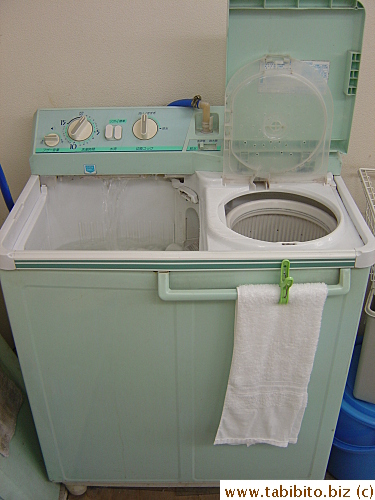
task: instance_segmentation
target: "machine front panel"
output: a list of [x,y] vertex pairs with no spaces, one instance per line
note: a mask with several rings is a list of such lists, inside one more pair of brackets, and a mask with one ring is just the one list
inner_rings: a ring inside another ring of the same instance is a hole
[[[224,400],[232,353],[235,301],[164,302],[158,296],[156,274],[152,272],[50,271],[39,272],[23,270],[2,273],[1,279],[13,331],[40,440],[50,479],[57,481],[111,484],[216,482],[223,478],[268,478],[321,479],[324,474],[350,358],[354,332],[357,326],[368,270],[352,270],[351,292],[345,296],[327,298],[316,357],[309,387],[309,400],[298,442],[284,450],[263,446],[213,446]],[[238,273],[212,272],[195,273],[177,272],[171,274],[171,288],[233,287],[237,284],[275,282],[279,273],[265,270]],[[296,281],[338,281],[338,269],[314,270],[294,271]]]

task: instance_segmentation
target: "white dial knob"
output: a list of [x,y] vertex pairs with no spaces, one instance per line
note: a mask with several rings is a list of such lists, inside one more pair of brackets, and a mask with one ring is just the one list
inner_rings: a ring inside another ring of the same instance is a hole
[[58,145],[60,141],[60,138],[58,134],[54,133],[50,133],[45,136],[44,137],[44,142],[46,146],[50,147],[54,147]]
[[158,131],[158,126],[156,122],[148,117],[146,113],[144,113],[139,120],[136,121],[133,126],[133,132],[136,137],[141,140],[146,140],[150,139],[154,137]]
[[70,138],[76,141],[83,141],[89,138],[92,133],[93,129],[92,125],[87,119],[85,115],[81,117],[76,119],[72,121],[69,125],[68,130],[68,134]]

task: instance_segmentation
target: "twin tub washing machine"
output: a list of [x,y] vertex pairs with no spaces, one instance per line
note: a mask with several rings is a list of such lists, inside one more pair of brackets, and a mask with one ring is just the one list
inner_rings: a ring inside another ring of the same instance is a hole
[[[201,110],[175,107],[70,109],[40,110],[35,114],[30,178],[0,232],[1,283],[49,479],[67,484],[74,492],[89,484],[120,485],[215,485],[221,479],[320,479],[324,477],[370,270],[375,261],[375,241],[340,176],[340,151],[346,152],[354,103],[354,74],[358,77],[364,13],[359,2],[282,2],[287,7],[269,8],[260,1],[231,2],[229,13],[227,85],[225,107],[211,107],[211,131],[203,134]],[[282,260],[290,260],[290,272],[296,283],[325,282],[329,286],[308,394],[308,402],[297,443],[282,449],[267,445],[241,446],[213,445],[222,410],[232,356],[236,287],[243,284],[279,283]]]

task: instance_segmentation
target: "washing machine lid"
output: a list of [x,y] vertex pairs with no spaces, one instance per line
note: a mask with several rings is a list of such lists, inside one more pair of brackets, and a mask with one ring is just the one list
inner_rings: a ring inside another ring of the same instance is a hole
[[259,60],[249,63],[235,73],[229,82],[226,89],[225,116],[224,177],[226,181],[250,182],[255,179],[299,181],[322,180],[326,178],[330,148],[333,112],[332,96],[326,81],[316,69],[306,63],[284,56],[267,55]]
[[227,59],[226,80],[227,86],[235,74],[251,62],[261,59],[267,54],[277,54],[288,55],[292,58],[303,61],[316,69],[327,83],[332,95],[334,106],[334,112],[330,148],[331,152],[347,153],[360,69],[362,44],[365,18],[365,10],[358,0],[229,0],[229,8],[227,42]]

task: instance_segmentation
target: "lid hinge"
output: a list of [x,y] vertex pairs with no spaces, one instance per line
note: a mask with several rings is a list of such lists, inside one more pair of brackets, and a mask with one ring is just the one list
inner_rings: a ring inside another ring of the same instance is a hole
[[361,53],[354,51],[348,51],[347,54],[346,71],[345,75],[344,90],[345,95],[350,96],[356,95],[361,57]]

